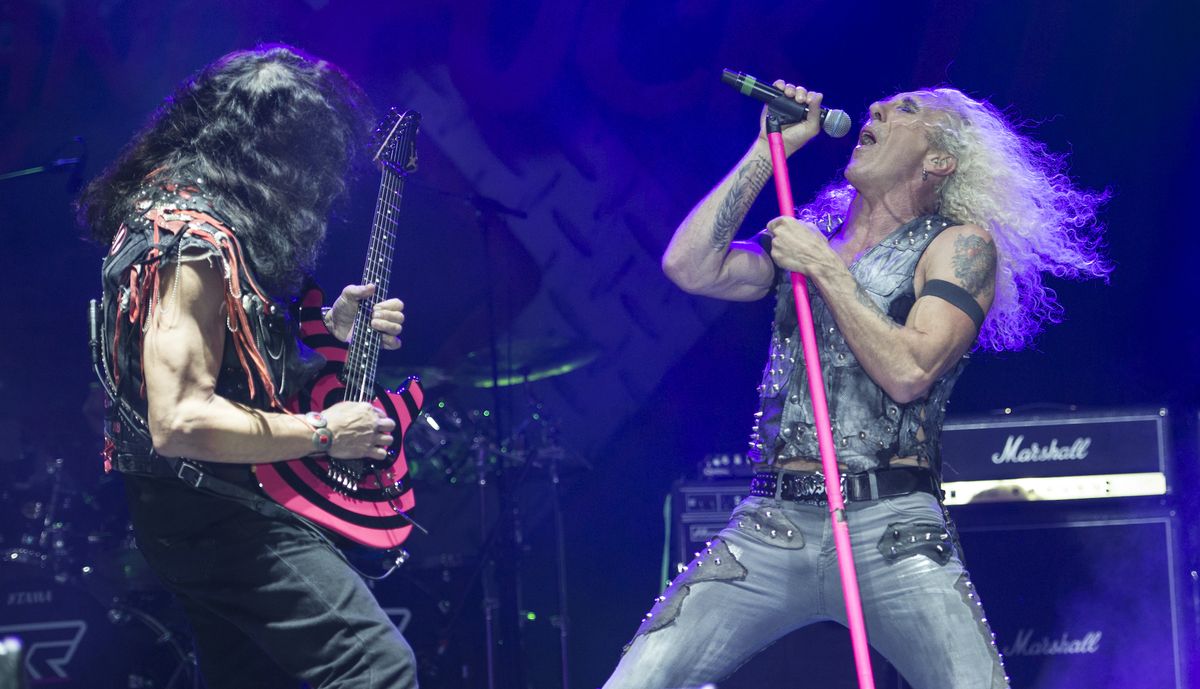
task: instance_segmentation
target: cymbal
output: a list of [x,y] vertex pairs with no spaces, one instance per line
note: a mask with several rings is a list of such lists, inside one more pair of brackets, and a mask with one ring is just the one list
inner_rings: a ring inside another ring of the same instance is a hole
[[415,375],[420,378],[422,385],[427,388],[438,387],[445,384],[452,384],[456,382],[455,377],[444,369],[435,366],[407,365],[379,367],[377,375],[377,382],[387,388],[391,389],[399,386],[410,377]]
[[[519,338],[498,342],[497,351],[500,364],[497,369],[499,386],[504,387],[541,380],[569,373],[586,365],[598,357],[601,351],[597,346],[578,341],[569,341],[559,338]],[[409,376],[416,375],[427,388],[449,385],[483,388],[492,388],[494,384],[490,349],[481,349],[468,354],[464,362],[452,370],[426,365],[404,365],[381,367],[377,375],[378,383],[390,388],[402,384]]]
[[454,370],[454,376],[469,385],[480,388],[491,388],[495,385],[502,387],[531,382],[566,374],[583,367],[597,358],[601,350],[594,345],[579,341],[569,341],[562,338],[517,338],[497,342],[496,352],[499,365],[493,371],[492,358],[490,348],[475,351],[467,355],[465,362]]

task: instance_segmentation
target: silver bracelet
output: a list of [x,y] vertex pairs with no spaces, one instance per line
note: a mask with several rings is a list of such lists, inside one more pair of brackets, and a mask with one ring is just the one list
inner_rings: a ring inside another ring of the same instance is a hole
[[313,429],[313,435],[311,440],[314,448],[314,454],[328,454],[333,444],[333,436],[332,432],[328,427],[327,419],[321,414],[317,412],[309,412],[304,415],[305,420]]

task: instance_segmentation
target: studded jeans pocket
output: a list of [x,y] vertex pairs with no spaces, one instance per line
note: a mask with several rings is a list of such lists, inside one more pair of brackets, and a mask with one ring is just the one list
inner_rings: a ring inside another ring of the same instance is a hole
[[739,504],[732,514],[726,530],[738,533],[765,544],[785,549],[802,549],[805,544],[800,528],[779,508],[777,501],[764,498],[750,497]]
[[925,556],[941,565],[945,565],[953,555],[953,545],[949,534],[943,523],[912,521],[890,523],[876,546],[886,561],[894,561],[912,556],[921,555]]

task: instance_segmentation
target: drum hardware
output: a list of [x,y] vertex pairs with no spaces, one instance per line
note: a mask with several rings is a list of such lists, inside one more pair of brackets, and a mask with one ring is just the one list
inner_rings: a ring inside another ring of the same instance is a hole
[[24,651],[21,641],[15,637],[0,638],[0,687],[7,689],[25,689],[26,685],[24,678]]
[[544,457],[548,444],[525,436],[544,427],[540,403],[531,401],[525,416],[502,442],[498,442],[497,416],[491,408],[463,402],[472,398],[471,389],[508,388],[570,373],[588,364],[598,356],[599,349],[589,344],[552,338],[536,339],[516,339],[504,347],[504,364],[494,369],[487,349],[471,352],[459,366],[449,370],[432,366],[407,366],[381,372],[377,379],[388,385],[398,384],[411,372],[418,372],[424,382],[437,381],[428,387],[446,387],[442,395],[423,408],[417,420],[406,433],[405,448],[412,476],[417,480],[433,481],[438,477],[452,484],[474,483],[479,464],[473,459],[484,444],[493,463],[501,458],[510,465],[521,465],[525,460],[523,445],[537,446]]
[[[529,390],[529,383],[572,372],[596,359],[601,351],[595,346],[555,339],[522,340],[500,330],[501,318],[507,318],[512,292],[506,301],[497,291],[496,268],[504,268],[506,256],[496,250],[494,238],[501,233],[504,216],[523,218],[525,213],[477,193],[461,194],[439,189],[418,181],[417,185],[445,197],[457,199],[474,210],[484,254],[479,283],[485,287],[487,347],[467,356],[465,361],[449,371],[446,385],[453,386],[449,400],[460,404],[471,390],[489,390],[489,402],[468,406],[479,411],[475,425],[464,422],[444,444],[440,438],[433,447],[443,455],[432,456],[405,449],[410,463],[429,463],[432,475],[442,475],[446,484],[475,484],[478,495],[481,537],[478,562],[472,576],[479,579],[483,593],[485,668],[483,686],[490,688],[525,685],[525,665],[520,653],[524,616],[521,604],[519,562],[525,549],[521,509],[516,496],[536,468],[550,466],[552,476],[558,471],[558,460],[569,455],[550,452],[541,455],[537,450],[551,447],[539,438],[533,444],[517,437],[515,421],[523,416],[514,412],[511,391]],[[562,666],[565,689],[567,670],[565,609],[560,628],[564,635]],[[449,427],[439,418],[433,418],[440,433]],[[557,491],[557,475],[551,481]]]
[[[135,545],[122,494],[106,492],[108,487],[120,488],[120,481],[103,481],[94,492],[82,491],[70,471],[71,463],[60,457],[35,464],[9,467],[10,480],[0,487],[0,567],[0,640],[10,636],[25,647],[24,659],[11,664],[35,687],[49,682],[64,688],[108,686],[181,689],[200,686],[188,637],[175,629],[167,597]],[[0,669],[0,686],[25,686],[5,684]]]
[[[520,564],[528,548],[525,535],[532,520],[550,516],[553,520],[558,610],[547,618],[559,631],[564,682],[568,671],[567,641],[570,627],[567,606],[567,578],[565,554],[565,528],[561,505],[561,483],[564,472],[577,468],[590,468],[587,462],[562,446],[559,440],[559,424],[527,387],[526,407],[511,432],[498,441],[489,432],[474,432],[464,450],[464,438],[460,438],[454,450],[463,454],[442,460],[457,470],[449,479],[464,486],[474,483],[477,489],[480,530],[478,551],[469,579],[480,581],[483,598],[479,602],[485,628],[500,637],[505,633],[499,630],[508,622],[502,599],[506,587],[521,586]],[[507,654],[492,653],[487,659],[489,676],[499,678],[522,671],[510,665],[520,660]],[[468,599],[465,593],[444,602],[451,619],[457,620]],[[533,620],[524,609],[520,609],[516,634]],[[550,494],[530,480],[535,476],[545,477]],[[493,418],[478,413],[474,418],[477,423]],[[543,513],[540,517],[530,505],[539,505]],[[526,501],[519,500],[517,494],[524,494]],[[533,503],[527,500],[536,493]]]
[[33,685],[50,684],[67,689],[108,686],[172,689],[201,686],[189,639],[167,622],[171,613],[167,608],[155,608],[152,614],[147,607],[154,600],[125,597],[103,602],[77,580],[60,581],[39,568],[0,567],[0,638],[15,637],[28,649],[23,662],[23,673]]

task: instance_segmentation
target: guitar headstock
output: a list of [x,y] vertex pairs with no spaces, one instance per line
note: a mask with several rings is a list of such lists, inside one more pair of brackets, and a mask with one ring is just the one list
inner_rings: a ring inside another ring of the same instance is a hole
[[415,143],[421,117],[419,113],[410,110],[401,112],[398,108],[392,107],[375,130],[372,159],[383,167],[403,176],[417,170],[417,157]]

